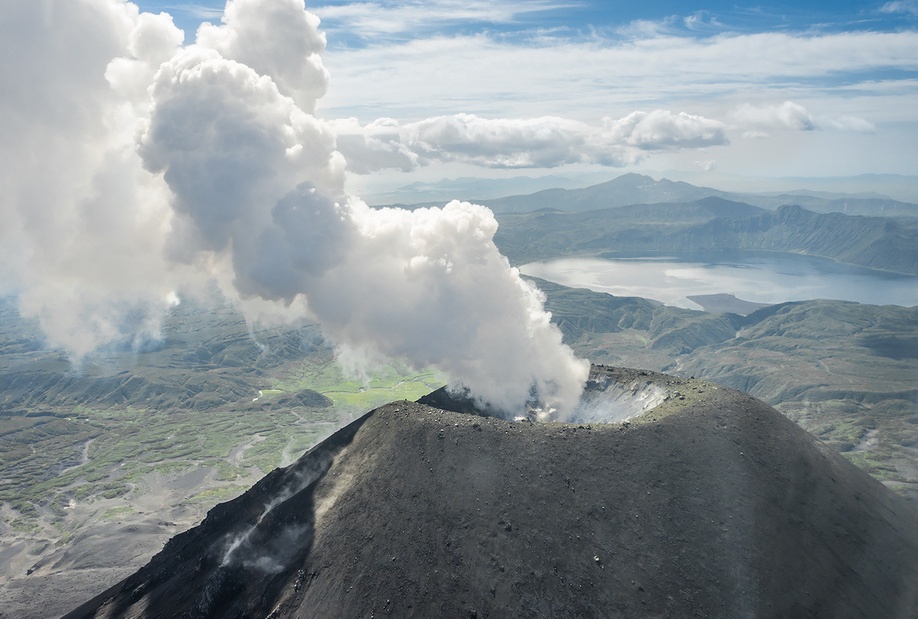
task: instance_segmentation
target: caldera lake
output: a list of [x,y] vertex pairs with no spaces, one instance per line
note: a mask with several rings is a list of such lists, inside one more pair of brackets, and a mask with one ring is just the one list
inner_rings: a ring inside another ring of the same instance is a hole
[[762,251],[730,250],[682,254],[644,252],[604,254],[599,257],[572,257],[528,263],[520,267],[521,273],[570,287],[585,288],[618,296],[632,296],[653,299],[668,305],[691,309],[701,309],[700,305],[690,300],[690,296],[728,294],[753,303],[769,304],[818,299],[842,300],[875,305],[896,305],[910,307],[918,305],[918,276],[898,274],[843,264],[824,258],[800,254]]

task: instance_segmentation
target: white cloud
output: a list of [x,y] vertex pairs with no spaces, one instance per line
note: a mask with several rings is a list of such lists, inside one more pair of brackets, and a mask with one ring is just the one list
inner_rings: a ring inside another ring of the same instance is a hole
[[590,128],[580,123],[559,118],[548,117],[533,119],[484,119],[467,113],[451,116],[437,117],[406,125],[402,133],[402,139],[425,159],[456,160],[491,167],[519,168],[526,167],[551,167],[580,160],[590,155],[584,151]]
[[852,116],[841,116],[836,118],[820,118],[818,122],[820,126],[828,126],[839,130],[863,133],[873,133],[876,129],[874,124],[864,119]]
[[400,128],[397,120],[382,118],[362,127],[356,118],[329,121],[337,135],[337,147],[347,157],[348,171],[359,174],[365,174],[382,169],[393,169],[409,171],[420,165],[419,156],[400,140]]
[[806,35],[788,33],[724,34],[707,37],[689,37],[652,33],[623,40],[595,36],[585,40],[565,39],[525,42],[501,40],[484,35],[426,38],[400,43],[332,51],[325,56],[336,86],[323,102],[322,112],[332,116],[355,116],[365,122],[380,116],[396,117],[404,121],[463,112],[492,117],[534,117],[554,115],[586,121],[610,114],[657,107],[697,110],[709,116],[735,106],[734,100],[794,100],[800,92],[819,93],[843,105],[844,91],[874,81],[875,71],[903,72],[902,84],[913,98],[917,91],[906,75],[918,69],[918,32],[865,32]]
[[684,26],[689,30],[697,32],[723,32],[724,26],[717,18],[706,11],[697,11],[691,15],[684,18],[683,21]]
[[888,13],[903,13],[913,15],[918,15],[918,3],[914,0],[901,0],[899,1],[889,2],[885,4],[880,8],[881,12]]
[[766,132],[772,130],[811,131],[816,129],[816,125],[811,115],[802,105],[790,101],[786,101],[781,104],[775,105],[764,105],[758,106],[750,104],[741,105],[733,112],[732,117],[735,122],[750,131]]
[[693,162],[698,168],[704,171],[709,172],[715,169],[717,164],[716,160],[698,160]]
[[355,2],[338,5],[318,5],[311,7],[322,19],[325,26],[333,33],[340,28],[343,35],[350,37],[356,36],[369,39],[377,39],[399,34],[417,35],[417,33],[453,25],[464,25],[470,22],[480,22],[494,24],[510,24],[527,15],[577,6],[578,2],[560,2],[553,0],[539,0],[490,2],[485,0],[405,0],[398,3],[366,2]]
[[837,117],[821,116],[815,117],[803,106],[790,100],[781,104],[761,105],[744,104],[735,109],[730,116],[734,124],[744,131],[743,136],[749,138],[760,138],[769,137],[771,131],[811,131],[823,129],[868,133],[875,131],[874,124],[866,120],[855,116],[843,115]]
[[675,114],[667,110],[655,110],[648,113],[637,111],[619,120],[604,119],[604,125],[606,130],[605,139],[613,143],[621,142],[645,151],[654,151],[687,148],[695,148],[726,144],[725,125],[719,121],[681,112]]
[[198,29],[197,42],[201,45],[217,51],[224,57],[236,60],[247,65],[259,73],[271,77],[283,93],[293,98],[301,109],[310,113],[314,111],[316,102],[327,90],[329,76],[319,56],[324,51],[326,43],[325,35],[318,30],[319,21],[316,16],[303,10],[303,0],[277,0],[267,3],[260,0],[233,0],[227,3],[222,25],[217,26],[206,22]]
[[604,118],[601,125],[595,126],[573,120],[555,117],[520,119],[488,119],[469,114],[436,117],[402,125],[390,119],[374,122],[362,128],[354,119],[335,125],[339,135],[338,145],[349,161],[357,162],[352,171],[364,173],[383,167],[404,169],[437,161],[458,162],[491,168],[550,168],[575,163],[621,166],[638,161],[648,153],[726,144],[725,126],[718,121],[684,113],[655,110],[650,112],[635,112],[621,119]]

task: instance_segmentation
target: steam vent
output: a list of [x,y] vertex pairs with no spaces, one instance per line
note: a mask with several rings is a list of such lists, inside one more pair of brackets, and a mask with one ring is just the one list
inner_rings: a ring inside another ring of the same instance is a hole
[[[66,617],[269,617],[274,618],[343,617],[828,617],[913,618],[918,616],[918,512],[904,500],[830,450],[769,406],[744,394],[708,383],[633,370],[594,367],[586,400],[614,402],[616,421],[555,423],[513,422],[411,402],[394,402],[369,413],[329,437],[288,468],[273,471],[241,497],[215,507],[200,525],[172,539],[147,566]],[[442,392],[426,399],[454,409]]]

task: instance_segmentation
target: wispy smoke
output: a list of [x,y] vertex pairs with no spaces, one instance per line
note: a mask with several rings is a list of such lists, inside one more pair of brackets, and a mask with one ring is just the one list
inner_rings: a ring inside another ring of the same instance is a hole
[[240,566],[266,573],[278,573],[289,567],[290,561],[295,553],[310,543],[313,533],[312,510],[293,508],[295,519],[288,513],[278,515],[274,511],[294,496],[305,491],[326,473],[332,462],[335,453],[327,450],[313,451],[309,456],[298,464],[289,481],[271,497],[256,520],[246,527],[227,536],[217,550],[221,553],[220,567]]
[[371,358],[402,358],[417,367],[435,365],[484,400],[511,413],[523,406],[534,388],[546,404],[567,410],[575,405],[589,370],[587,362],[576,359],[543,309],[540,291],[524,282],[492,243],[497,223],[488,209],[462,202],[417,211],[375,210],[343,192],[346,163],[331,125],[315,115],[316,104],[329,84],[320,56],[326,42],[315,17],[305,11],[302,0],[230,0],[221,25],[203,25],[194,44],[186,47],[168,15],[141,14],[133,5],[114,0],[70,0],[63,2],[8,0],[0,5],[0,49],[10,61],[0,64],[0,109],[6,130],[0,152],[3,283],[19,293],[22,313],[39,318],[50,342],[79,357],[106,343],[156,333],[164,310],[182,296],[199,294],[214,283],[251,318],[317,319],[335,343]]

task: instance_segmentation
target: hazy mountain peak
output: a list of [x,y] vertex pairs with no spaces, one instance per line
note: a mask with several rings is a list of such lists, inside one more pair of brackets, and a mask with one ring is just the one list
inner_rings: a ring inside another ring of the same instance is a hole
[[917,217],[918,205],[900,202],[883,196],[866,197],[862,194],[827,194],[811,191],[775,193],[738,193],[662,178],[658,180],[646,175],[632,172],[624,174],[605,182],[577,189],[544,189],[524,194],[479,201],[496,213],[529,212],[546,209],[573,212],[579,212],[643,204],[679,203],[694,202],[707,198],[716,197],[752,206],[774,210],[785,204],[794,203],[818,213],[841,212],[848,214]]

